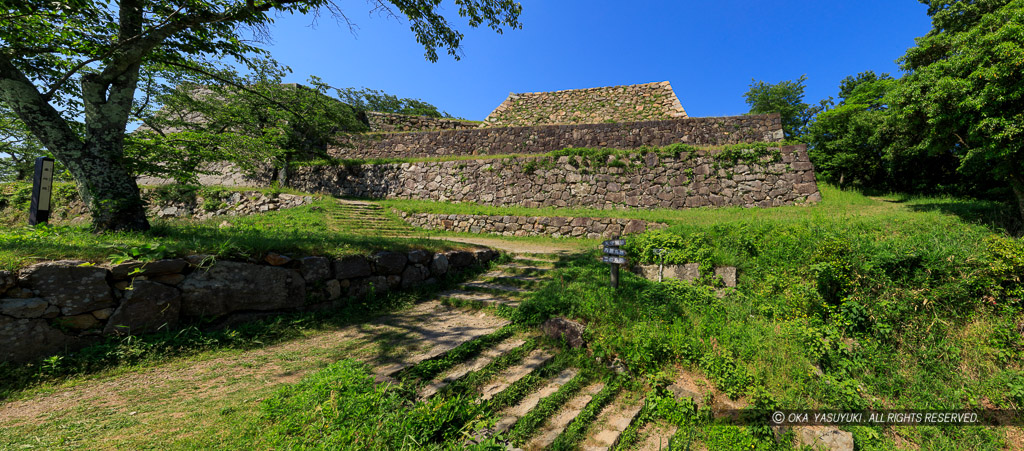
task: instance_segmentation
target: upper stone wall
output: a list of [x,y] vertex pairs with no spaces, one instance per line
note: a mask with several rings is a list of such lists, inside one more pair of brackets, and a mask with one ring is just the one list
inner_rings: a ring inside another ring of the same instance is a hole
[[756,142],[779,142],[783,137],[780,114],[774,113],[767,115],[750,115],[729,117],[683,118],[667,120],[621,123],[550,125],[523,127],[492,127],[467,130],[451,130],[399,133],[385,133],[354,135],[348,146],[334,147],[327,149],[332,156],[342,158],[397,158],[481,155],[534,154],[575,147],[634,149],[646,146],[663,146],[675,143],[695,145],[723,145]]
[[453,130],[477,128],[480,124],[477,122],[446,118],[437,118],[433,117],[377,112],[367,112],[367,117],[371,131],[380,132],[443,130]]
[[669,83],[666,82],[535,93],[513,93],[484,120],[487,127],[527,126],[534,125],[648,121],[688,117]]

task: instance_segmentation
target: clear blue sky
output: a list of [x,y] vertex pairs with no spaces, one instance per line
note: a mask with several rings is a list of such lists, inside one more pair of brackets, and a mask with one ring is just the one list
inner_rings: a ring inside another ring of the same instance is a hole
[[690,116],[739,115],[749,110],[742,97],[753,79],[776,82],[808,75],[806,99],[810,104],[837,93],[840,79],[868,69],[900,76],[895,60],[931,28],[925,6],[914,0],[679,0],[675,1],[521,0],[523,28],[499,35],[486,28],[470,29],[449,0],[444,3],[449,20],[465,33],[461,62],[443,54],[437,63],[428,62],[405,22],[369,13],[367,2],[346,2],[346,14],[359,27],[355,34],[323,16],[314,29],[308,16],[281,16],[271,30],[274,42],[268,47],[277,60],[295,70],[288,81],[302,82],[312,73],[335,87],[370,87],[403,97],[421,98],[456,116],[480,121],[511,92],[532,92],[654,82],[669,80]]

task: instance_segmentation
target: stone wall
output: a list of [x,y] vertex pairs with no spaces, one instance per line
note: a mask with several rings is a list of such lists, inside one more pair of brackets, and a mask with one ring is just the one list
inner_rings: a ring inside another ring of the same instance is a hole
[[446,118],[437,118],[433,117],[376,112],[367,112],[367,117],[371,131],[395,132],[408,131],[441,130],[472,129],[482,125],[477,122]]
[[780,114],[725,117],[699,118],[685,118],[658,121],[493,128],[357,135],[351,139],[350,146],[333,147],[327,150],[332,156],[340,158],[398,158],[479,155],[536,154],[575,147],[634,149],[646,146],[658,147],[676,143],[695,145],[722,145],[755,142],[778,142],[783,138]]
[[411,214],[402,212],[401,217],[410,225],[425,229],[475,233],[488,233],[506,236],[540,236],[586,238],[594,239],[629,234],[640,233],[645,231],[666,228],[667,224],[619,218],[551,217],[498,216],[415,213]]
[[434,254],[420,249],[407,252],[382,251],[368,256],[352,256],[335,259],[312,257],[294,259],[270,253],[263,263],[216,261],[201,255],[143,263],[135,262],[105,266],[83,266],[83,261],[58,261],[38,263],[15,272],[0,271],[0,361],[23,361],[81,347],[105,335],[141,334],[177,328],[178,324],[199,319],[227,321],[234,315],[309,310],[338,307],[373,291],[377,293],[435,283],[449,274],[494,259],[498,254],[494,250],[454,251]]
[[587,123],[646,121],[688,117],[668,81],[657,83],[535,93],[513,93],[485,119],[485,125],[498,127]]
[[455,202],[470,202],[493,206],[614,208],[684,208],[714,206],[770,207],[820,201],[813,167],[808,158],[805,145],[781,147],[774,156],[766,155],[757,162],[734,163],[716,160],[717,151],[704,151],[665,157],[653,152],[628,155],[627,159],[595,164],[581,157],[515,157],[499,159],[444,161],[343,166],[313,166],[296,169],[291,185],[305,192],[327,192],[339,196],[373,198],[400,198]]

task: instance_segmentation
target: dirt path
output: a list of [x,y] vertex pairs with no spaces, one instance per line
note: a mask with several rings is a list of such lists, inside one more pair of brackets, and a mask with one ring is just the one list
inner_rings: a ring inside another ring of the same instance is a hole
[[259,402],[283,384],[294,383],[304,375],[344,358],[355,358],[370,364],[378,374],[387,375],[497,330],[509,322],[496,316],[448,307],[432,299],[365,324],[349,326],[257,350],[181,360],[127,374],[87,381],[59,388],[52,392],[0,405],[0,450],[8,443],[24,449],[60,447],[138,448],[140,444],[158,445],[175,444],[186,446],[193,437],[209,444],[209,437],[231,433],[225,424],[240,421],[252,414]]

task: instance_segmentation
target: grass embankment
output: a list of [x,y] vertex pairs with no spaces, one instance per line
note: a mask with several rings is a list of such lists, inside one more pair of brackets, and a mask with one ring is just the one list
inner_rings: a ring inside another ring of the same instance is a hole
[[[819,206],[754,210],[705,210],[661,213],[674,226],[630,239],[632,260],[652,261],[651,248],[671,249],[670,260],[737,265],[741,284],[720,300],[709,287],[681,282],[657,284],[626,273],[618,292],[607,288],[607,268],[591,254],[569,262],[552,276],[555,280],[520,306],[518,322],[533,325],[552,315],[564,315],[586,321],[594,355],[621,358],[634,374],[667,381],[675,364],[705,373],[721,392],[760,408],[909,409],[1019,408],[1024,405],[1024,315],[1023,311],[1024,241],[940,212],[962,203],[949,199],[873,199],[825,188],[825,199]],[[893,449],[897,443],[911,443],[926,449],[1018,447],[1019,434],[1007,439],[1008,428],[907,426],[889,427],[850,426],[860,449]],[[743,447],[775,448],[771,430],[693,424],[685,406],[669,408],[660,415],[682,424],[680,440],[697,439],[712,449]]]
[[[337,218],[345,214],[335,199],[326,197],[304,206],[249,216],[222,216],[202,221],[178,219],[151,219],[152,229],[145,233],[109,233],[98,235],[91,232],[87,223],[64,218],[69,201],[75,197],[72,185],[60,185],[55,190],[56,219],[49,226],[27,227],[28,197],[26,193],[27,184],[0,186],[2,212],[0,218],[5,226],[0,232],[0,269],[15,269],[40,260],[79,259],[100,263],[119,257],[157,258],[195,254],[209,254],[224,258],[259,259],[269,251],[298,256],[316,255],[331,256],[364,253],[382,249],[402,251],[417,248],[434,251],[463,247],[455,243],[416,238],[397,238],[382,236],[374,229],[361,225],[357,228]],[[406,226],[401,220],[384,214],[381,219],[390,219],[390,225]],[[255,190],[247,188],[216,188],[221,192]],[[269,195],[287,191],[263,189]]]

